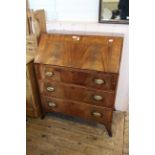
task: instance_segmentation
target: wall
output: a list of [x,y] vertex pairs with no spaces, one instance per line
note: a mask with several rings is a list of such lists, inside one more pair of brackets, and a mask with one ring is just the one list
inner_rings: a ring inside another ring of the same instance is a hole
[[97,21],[98,11],[98,0],[29,0],[30,8],[37,9],[43,8],[46,10],[47,16],[47,20],[51,20],[66,21]]
[[34,9],[41,9],[41,8],[45,9],[47,17],[47,28],[48,32],[53,32],[58,33],[56,32],[67,33],[81,33],[85,34],[90,33],[96,33],[99,35],[106,35],[104,34],[119,35],[124,36],[124,40],[122,58],[121,63],[120,74],[117,93],[115,106],[116,110],[122,110],[120,111],[128,110],[129,96],[128,97],[129,89],[129,81],[128,83],[129,72],[128,59],[129,61],[128,52],[129,54],[128,33],[128,25],[112,24],[103,24],[97,23],[98,21],[98,0],[29,0],[30,6],[30,8]]

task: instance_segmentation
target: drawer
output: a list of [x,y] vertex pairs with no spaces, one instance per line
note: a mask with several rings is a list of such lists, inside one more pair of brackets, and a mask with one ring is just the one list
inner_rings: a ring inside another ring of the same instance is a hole
[[64,100],[56,98],[44,97],[42,97],[42,105],[45,111],[48,112],[58,112],[72,116],[77,116],[86,119],[94,120],[101,123],[110,122],[111,122],[112,118],[112,114],[113,110],[109,108],[101,107],[96,106],[84,103],[68,100]]
[[111,90],[115,91],[116,89],[117,84],[118,74],[107,73],[92,71],[84,70],[72,69],[63,67],[59,67],[48,65],[36,65],[36,67],[37,77],[44,80],[53,82],[61,82],[75,84],[93,88],[98,89],[107,90]]
[[40,81],[40,88],[41,94],[45,95],[46,96],[59,98],[66,99],[74,100],[82,102],[86,102],[86,103],[95,105],[99,106],[103,106],[111,108],[113,108],[115,96],[115,93],[113,92],[109,92],[100,90],[85,88],[87,87],[82,87],[75,85],[60,83],[50,82],[52,83],[46,82],[45,83]]

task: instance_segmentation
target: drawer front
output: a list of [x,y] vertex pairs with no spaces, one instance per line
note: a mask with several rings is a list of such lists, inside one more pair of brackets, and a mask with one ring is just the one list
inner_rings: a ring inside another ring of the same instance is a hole
[[111,122],[112,118],[112,114],[113,110],[109,108],[100,107],[91,105],[89,104],[73,101],[65,100],[54,98],[46,97],[42,97],[42,101],[43,107],[46,112],[58,112],[69,115],[74,116],[78,116],[82,118],[94,120],[101,123],[110,122]]
[[93,88],[96,89],[108,90],[115,91],[116,89],[117,84],[118,74],[114,74],[106,73],[91,71],[86,71],[76,69],[72,69],[60,67],[58,67],[47,65],[36,65],[36,70],[38,78],[41,79],[48,81],[55,82],[61,82],[75,84]]
[[95,105],[99,106],[103,106],[111,108],[113,108],[114,103],[115,93],[111,92],[106,92],[101,90],[89,89],[85,87],[75,86],[77,85],[71,85],[60,83],[59,84],[54,82],[52,83],[40,82],[40,88],[41,94],[45,95],[46,96],[59,98],[63,99],[76,100],[74,101],[86,102],[86,103]]

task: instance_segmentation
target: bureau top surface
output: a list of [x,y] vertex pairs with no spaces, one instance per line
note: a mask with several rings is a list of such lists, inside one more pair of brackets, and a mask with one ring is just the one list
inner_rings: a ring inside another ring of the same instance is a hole
[[122,49],[123,39],[122,37],[106,36],[93,36],[78,35],[74,35],[46,34],[42,34],[39,45],[38,51],[35,57],[35,63],[48,64],[59,66],[76,68],[80,69],[93,70],[107,72],[118,73],[120,64],[121,54]]

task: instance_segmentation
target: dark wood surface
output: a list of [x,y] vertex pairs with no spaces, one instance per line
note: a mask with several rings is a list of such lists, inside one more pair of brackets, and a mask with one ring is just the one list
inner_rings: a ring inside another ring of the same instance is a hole
[[[114,92],[109,92],[95,89],[91,89],[86,87],[82,87],[77,85],[71,85],[63,83],[59,83],[53,82],[52,83],[39,81],[40,89],[40,93],[45,96],[58,97],[56,98],[69,99],[84,102],[91,104],[97,105],[99,106],[103,106],[111,108],[113,108],[114,104],[115,94]],[[98,95],[102,97],[103,99],[99,101],[94,99],[95,95]],[[48,87],[50,87],[54,88],[54,91],[52,92],[47,90]]]
[[112,114],[114,107],[115,97],[118,78],[122,47],[123,39],[122,37],[104,36],[94,36],[70,35],[48,34],[43,34],[40,41],[39,48],[38,52],[35,58],[35,69],[39,87],[43,110],[44,113],[53,111],[73,116],[78,116],[85,119],[91,119],[104,124],[110,136],[112,136],[111,128]]
[[[52,82],[59,82],[75,84],[93,88],[105,90],[115,91],[116,89],[118,77],[118,74],[108,73],[87,70],[83,70],[71,68],[62,67],[50,65],[35,64],[35,67],[38,79],[47,81]],[[95,83],[96,78],[97,79],[99,79],[103,80],[103,84],[99,84]],[[54,74],[50,76],[46,75],[46,73],[50,73]]]
[[40,63],[54,65],[68,67],[84,69],[99,71],[115,73],[119,73],[119,68],[123,41],[122,37],[97,36],[89,36],[65,35],[43,34],[41,38],[37,55],[35,58],[35,63]]
[[[47,97],[42,97],[43,103],[43,107],[44,107],[46,112],[51,112],[53,111],[62,113],[73,116],[78,116],[83,118],[88,119],[94,120],[103,123],[111,121],[109,122],[111,122],[113,110],[110,108],[101,107],[84,103],[75,101],[61,99],[57,98]],[[47,104],[50,102],[54,102],[56,105],[55,107],[51,107]],[[92,114],[95,112],[97,112],[101,114],[101,116],[96,116],[96,117]]]

